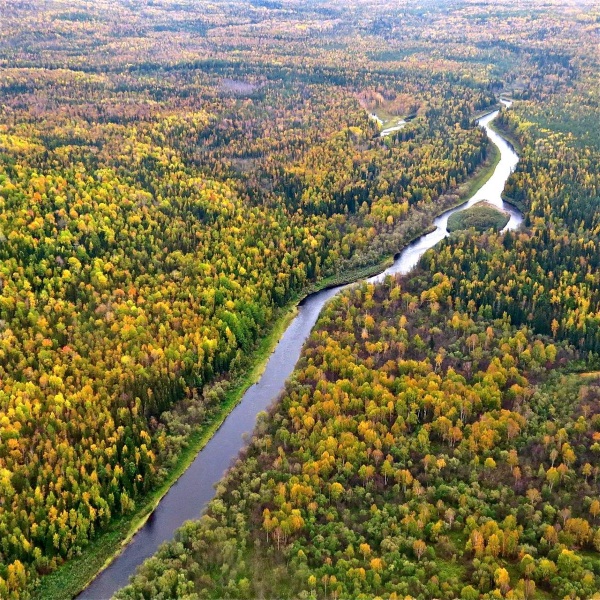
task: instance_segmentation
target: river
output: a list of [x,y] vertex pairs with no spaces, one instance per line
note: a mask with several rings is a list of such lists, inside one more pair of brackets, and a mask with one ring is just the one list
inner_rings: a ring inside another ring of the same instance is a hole
[[[175,531],[187,520],[199,518],[206,505],[215,495],[214,486],[236,459],[254,427],[258,413],[267,409],[280,394],[299,357],[304,343],[316,322],[324,304],[346,286],[339,286],[310,295],[299,304],[298,313],[286,330],[272,354],[259,381],[248,389],[239,403],[228,416],[221,427],[197,455],[189,467],[163,498],[147,521],[121,553],[77,598],[81,600],[106,600],[126,584],[138,565],[155,553],[161,543],[173,538]],[[516,229],[522,222],[521,213],[511,205],[503,202],[501,195],[506,181],[518,161],[518,156],[504,139],[489,128],[489,123],[497,116],[498,110],[480,118],[478,122],[486,131],[490,139],[500,150],[501,158],[493,174],[483,187],[463,205],[445,212],[434,220],[435,230],[422,236],[403,249],[395,258],[393,265],[380,274],[366,280],[375,283],[380,282],[388,275],[407,273],[415,266],[422,255],[448,235],[446,224],[451,214],[484,199],[511,214],[505,229]]]

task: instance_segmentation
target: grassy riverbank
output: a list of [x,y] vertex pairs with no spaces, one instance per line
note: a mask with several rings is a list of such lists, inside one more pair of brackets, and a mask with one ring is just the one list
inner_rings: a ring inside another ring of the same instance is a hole
[[494,172],[501,159],[501,153],[499,149],[494,143],[490,142],[488,149],[488,155],[485,162],[475,172],[473,176],[458,188],[458,193],[461,201],[458,205],[468,200],[483,187],[490,178]]
[[[185,471],[197,454],[208,442],[240,400],[247,389],[259,379],[276,344],[296,314],[298,301],[311,292],[360,280],[380,273],[392,264],[394,257],[387,255],[370,265],[349,269],[325,278],[299,293],[280,311],[268,334],[260,340],[250,358],[248,368],[233,381],[218,414],[191,434],[188,445],[180,454],[176,463],[162,484],[140,501],[135,513],[115,518],[108,529],[93,540],[81,553],[44,578],[32,597],[36,600],[69,600],[86,587],[95,576],[111,562],[141,527],[169,489]],[[444,206],[438,214],[463,203],[479,190],[491,176],[500,160],[500,152],[494,144],[490,144],[486,161],[477,169],[473,176],[456,190],[459,201],[450,206]],[[414,239],[433,229],[432,224],[420,231]],[[404,241],[404,247],[410,243],[413,239]]]
[[247,389],[259,379],[276,344],[296,314],[299,295],[286,308],[281,310],[269,333],[259,341],[250,361],[250,366],[245,373],[236,378],[228,391],[217,416],[192,433],[187,446],[180,454],[176,463],[165,480],[141,502],[135,513],[116,518],[108,529],[91,542],[80,554],[43,579],[43,586],[37,590],[33,597],[38,600],[69,600],[87,586],[93,578],[117,556],[121,550],[144,524],[162,498],[185,471],[198,453],[208,442],[240,400]]

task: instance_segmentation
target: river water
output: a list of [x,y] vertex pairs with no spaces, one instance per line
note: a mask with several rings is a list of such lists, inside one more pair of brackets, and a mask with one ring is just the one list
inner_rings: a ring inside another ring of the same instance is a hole
[[[77,598],[81,600],[108,600],[118,589],[125,586],[138,565],[155,553],[161,543],[173,538],[175,532],[186,520],[197,519],[215,493],[214,487],[233,463],[246,443],[254,427],[258,413],[267,409],[280,394],[299,357],[304,343],[316,322],[324,304],[346,286],[339,286],[310,295],[300,303],[297,315],[289,325],[271,356],[259,381],[248,389],[239,403],[228,416],[221,427],[199,453],[189,467],[163,498],[148,520],[122,552]],[[381,282],[388,275],[407,273],[415,266],[422,255],[448,235],[446,226],[449,215],[484,199],[509,213],[510,220],[504,229],[516,229],[523,222],[519,210],[502,201],[501,194],[507,179],[518,161],[518,156],[506,141],[487,126],[498,115],[496,111],[479,119],[479,123],[486,131],[491,140],[500,149],[501,159],[490,179],[468,202],[437,217],[434,222],[436,229],[414,241],[395,257],[394,263],[382,273],[367,280],[374,283]]]

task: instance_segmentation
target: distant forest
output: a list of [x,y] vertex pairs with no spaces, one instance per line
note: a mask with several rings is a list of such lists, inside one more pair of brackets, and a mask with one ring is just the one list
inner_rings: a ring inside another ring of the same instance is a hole
[[497,151],[474,119],[512,99],[494,123],[521,156],[503,194],[525,212],[518,232],[461,230],[424,255],[414,272],[376,285],[357,284],[327,304],[278,403],[259,420],[253,441],[221,483],[205,517],[186,525],[144,565],[117,598],[355,598],[499,600],[600,598],[600,128],[597,43],[600,13],[594,2],[434,2],[261,0],[224,2],[159,0],[0,2],[0,452],[0,599],[70,598],[86,585],[235,402],[261,359],[261,346],[303,295],[330,283],[360,279],[429,228],[435,216],[461,202],[493,167]]

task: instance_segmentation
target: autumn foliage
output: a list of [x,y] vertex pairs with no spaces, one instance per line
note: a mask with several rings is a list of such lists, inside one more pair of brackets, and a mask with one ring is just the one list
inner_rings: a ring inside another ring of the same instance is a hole
[[[378,2],[231,2],[70,2],[20,3],[0,0],[3,25],[0,32],[0,598],[26,598],[48,574],[88,547],[117,518],[127,518],[168,473],[193,432],[209,425],[221,409],[233,379],[248,368],[253,349],[287,307],[326,278],[346,278],[358,268],[372,267],[422,233],[440,211],[457,203],[464,186],[490,158],[490,145],[472,117],[494,106],[501,91],[518,99],[497,123],[521,148],[522,159],[505,192],[526,211],[525,229],[514,234],[458,235],[426,255],[411,277],[352,289],[327,307],[282,400],[267,417],[245,458],[222,484],[206,518],[179,531],[177,539],[146,564],[125,597],[373,596],[533,598],[538,589],[558,597],[587,598],[599,588],[598,388],[564,373],[575,365],[594,365],[600,348],[597,61],[582,50],[595,40],[597,11],[532,3],[530,11],[461,1],[445,7]],[[387,122],[407,119],[403,128],[383,139],[371,111]]]

